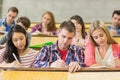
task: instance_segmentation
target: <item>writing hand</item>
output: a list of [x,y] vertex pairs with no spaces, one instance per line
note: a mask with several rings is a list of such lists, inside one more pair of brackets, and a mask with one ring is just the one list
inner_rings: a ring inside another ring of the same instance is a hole
[[68,70],[69,72],[73,72],[77,71],[81,69],[81,66],[77,63],[79,62],[70,62],[70,64],[68,66]]
[[50,67],[62,68],[66,68],[66,64],[63,60],[59,59],[55,61],[56,62],[51,63]]

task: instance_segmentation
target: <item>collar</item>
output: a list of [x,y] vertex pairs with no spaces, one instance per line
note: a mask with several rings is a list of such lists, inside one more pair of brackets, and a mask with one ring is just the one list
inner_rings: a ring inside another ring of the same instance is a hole
[[[52,45],[51,50],[56,51],[60,50],[58,48],[58,40],[56,43]],[[74,46],[76,45],[70,45],[68,49],[69,50],[74,50]]]

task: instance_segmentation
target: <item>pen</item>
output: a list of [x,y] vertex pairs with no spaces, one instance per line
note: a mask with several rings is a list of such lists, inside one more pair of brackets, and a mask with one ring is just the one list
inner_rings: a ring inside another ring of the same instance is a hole
[[13,56],[18,63],[19,63],[19,61],[13,52],[12,54]]
[[57,59],[61,59],[59,55],[55,52],[55,55],[59,58]]

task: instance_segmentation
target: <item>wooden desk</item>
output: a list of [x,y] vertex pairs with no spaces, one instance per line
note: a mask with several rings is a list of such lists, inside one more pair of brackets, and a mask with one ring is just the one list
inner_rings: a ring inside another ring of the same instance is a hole
[[113,69],[113,68],[100,69],[90,68],[83,68],[79,71],[74,73],[70,73],[65,69],[60,69],[46,68],[40,69],[42,68],[26,68],[28,69],[23,68],[19,69],[12,68],[8,69],[10,68],[6,69],[5,68],[2,72],[2,80],[120,80],[120,68]]
[[27,68],[29,69],[15,69],[3,70],[1,74],[2,78],[2,80],[68,80],[67,75],[68,75],[66,71],[67,70],[61,69],[63,70],[59,69],[43,69],[37,68],[33,69]]
[[39,37],[34,37],[32,36],[31,40],[31,44],[29,45],[36,45],[47,42],[51,42],[55,43],[57,41],[58,37],[43,37],[37,36]]
[[113,36],[113,39],[120,44],[120,36]]

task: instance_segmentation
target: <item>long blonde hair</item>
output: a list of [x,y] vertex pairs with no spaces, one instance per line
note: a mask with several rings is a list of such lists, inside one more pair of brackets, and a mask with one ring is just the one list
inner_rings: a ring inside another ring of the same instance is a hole
[[107,43],[110,44],[117,44],[117,43],[113,38],[110,33],[107,27],[108,26],[104,26],[106,25],[102,22],[98,20],[94,21],[91,25],[89,29],[89,33],[91,41],[92,41],[95,46],[99,46],[98,45],[95,41],[92,36],[92,34],[95,30],[99,29],[105,32],[106,35],[108,40]]

